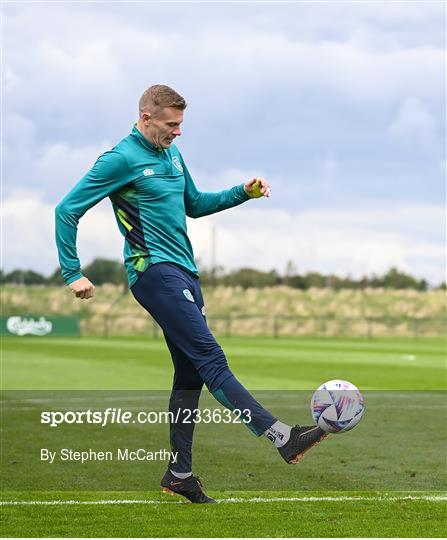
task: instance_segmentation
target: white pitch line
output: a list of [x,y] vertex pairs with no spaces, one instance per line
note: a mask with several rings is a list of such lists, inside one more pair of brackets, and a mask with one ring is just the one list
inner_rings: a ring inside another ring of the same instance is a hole
[[237,502],[248,502],[252,503],[265,502],[325,502],[364,501],[392,501],[415,500],[420,500],[436,502],[441,501],[447,501],[447,496],[425,496],[421,495],[419,496],[396,496],[386,497],[380,496],[376,497],[354,496],[312,497],[287,497],[283,498],[279,497],[275,498],[269,498],[255,497],[251,499],[237,498],[222,499],[218,502],[226,502],[230,503]]
[[34,501],[0,501],[0,506],[60,506],[83,505],[121,505],[138,504],[142,505],[161,504],[180,504],[184,501],[167,501],[145,500],[107,500],[87,501],[65,500]]
[[[217,499],[218,503],[260,503],[283,502],[334,502],[357,501],[403,501],[407,500],[416,501],[441,502],[447,501],[447,495],[408,495],[410,496],[371,497],[363,496],[303,497],[281,497],[265,498],[261,497],[247,498],[237,498]],[[0,506],[60,506],[89,505],[147,505],[170,504],[184,504],[184,501],[167,501],[151,500],[125,499],[123,500],[107,500],[87,501],[65,500],[33,501],[0,501]]]

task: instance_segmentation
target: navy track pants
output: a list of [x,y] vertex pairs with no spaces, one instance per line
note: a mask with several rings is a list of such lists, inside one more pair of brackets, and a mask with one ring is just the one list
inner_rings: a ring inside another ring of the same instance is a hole
[[[276,422],[276,418],[263,408],[239,382],[230,370],[224,353],[207,326],[204,310],[204,302],[198,278],[192,274],[171,263],[157,263],[148,268],[131,288],[134,297],[150,314],[162,328],[174,365],[174,377],[169,409],[176,419],[178,409],[192,411],[198,407],[201,390],[204,384],[219,402],[229,409],[250,410],[250,421],[246,424],[256,435],[260,435]],[[177,472],[190,472],[192,468],[192,446],[194,422],[182,423],[183,414],[179,414],[179,422],[171,423],[170,432],[172,452],[178,452],[178,462],[170,464],[170,468]]]

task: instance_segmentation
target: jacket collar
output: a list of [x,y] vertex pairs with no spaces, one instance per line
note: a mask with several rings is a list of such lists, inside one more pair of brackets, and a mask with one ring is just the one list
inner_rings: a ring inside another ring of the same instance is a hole
[[159,152],[163,151],[157,147],[152,143],[140,132],[135,124],[133,127],[131,134],[133,136],[144,146],[153,152],[161,153]]

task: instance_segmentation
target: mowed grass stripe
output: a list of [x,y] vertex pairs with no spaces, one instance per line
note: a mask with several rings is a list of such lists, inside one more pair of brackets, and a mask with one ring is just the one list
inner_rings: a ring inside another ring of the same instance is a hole
[[[421,351],[425,355],[438,355],[446,352],[447,346],[446,341],[438,338],[422,338],[417,340],[410,338],[377,338],[373,339],[327,338],[314,339],[305,337],[297,339],[284,338],[276,339],[264,337],[256,338],[247,337],[221,338],[216,339],[226,348],[235,354],[247,352],[252,353],[275,353],[282,350],[286,353],[299,349],[304,352],[319,351],[334,353],[356,352],[369,354],[374,351],[378,353],[388,353],[393,354],[401,351],[416,354]],[[3,347],[6,351],[10,346],[16,349],[19,345],[22,349],[32,348],[37,344],[50,348],[98,348],[120,350],[167,350],[163,338],[139,337],[129,337],[124,338],[96,338],[91,337],[71,338],[45,338],[27,337],[23,338],[7,337],[3,338]]]
[[[326,379],[339,378],[351,380],[363,389],[438,389],[445,384],[445,357],[442,343],[438,340],[427,340],[365,341],[360,343],[349,340],[278,340],[262,338],[261,340],[233,338],[221,341],[233,371],[250,389],[282,389],[293,390],[314,388]],[[3,341],[3,370],[4,388],[13,389],[169,389],[172,381],[172,365],[167,348],[163,340],[146,338],[112,339],[84,338],[76,339],[28,339],[8,338]]]
[[139,504],[35,506],[11,506],[2,508],[2,536],[25,537],[228,537],[433,537],[445,537],[447,533],[445,515],[446,503],[421,500],[368,500],[338,501],[334,499],[330,501],[314,501],[246,502],[211,505],[195,505],[182,503],[152,504]]

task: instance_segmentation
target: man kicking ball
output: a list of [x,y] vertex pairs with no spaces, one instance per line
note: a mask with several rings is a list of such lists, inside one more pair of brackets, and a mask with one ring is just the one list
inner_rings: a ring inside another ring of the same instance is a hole
[[170,425],[171,450],[178,453],[178,461],[170,463],[161,483],[164,489],[182,495],[194,503],[212,503],[216,501],[204,494],[199,478],[192,474],[192,449],[194,422],[182,422],[183,412],[197,409],[203,383],[222,405],[231,410],[245,411],[245,423],[256,436],[265,435],[274,443],[283,459],[290,464],[297,464],[310,448],[325,438],[326,434],[318,426],[292,427],[281,422],[262,406],[239,382],[230,370],[224,353],[207,326],[203,299],[191,244],[187,234],[186,217],[198,218],[236,206],[253,198],[270,197],[270,187],[264,178],[257,178],[220,192],[202,192],[197,189],[180,153],[172,141],[180,135],[186,101],[175,91],[166,85],[155,85],[146,90],[139,101],[139,118],[131,133],[110,150],[101,155],[88,173],[77,183],[56,208],[56,239],[62,273],[65,282],[78,298],[88,299],[94,296],[95,286],[81,273],[76,244],[78,222],[85,212],[106,197],[110,198],[119,229],[124,237],[124,257],[131,292],[162,328],[174,365],[174,377],[169,409],[179,421]]

